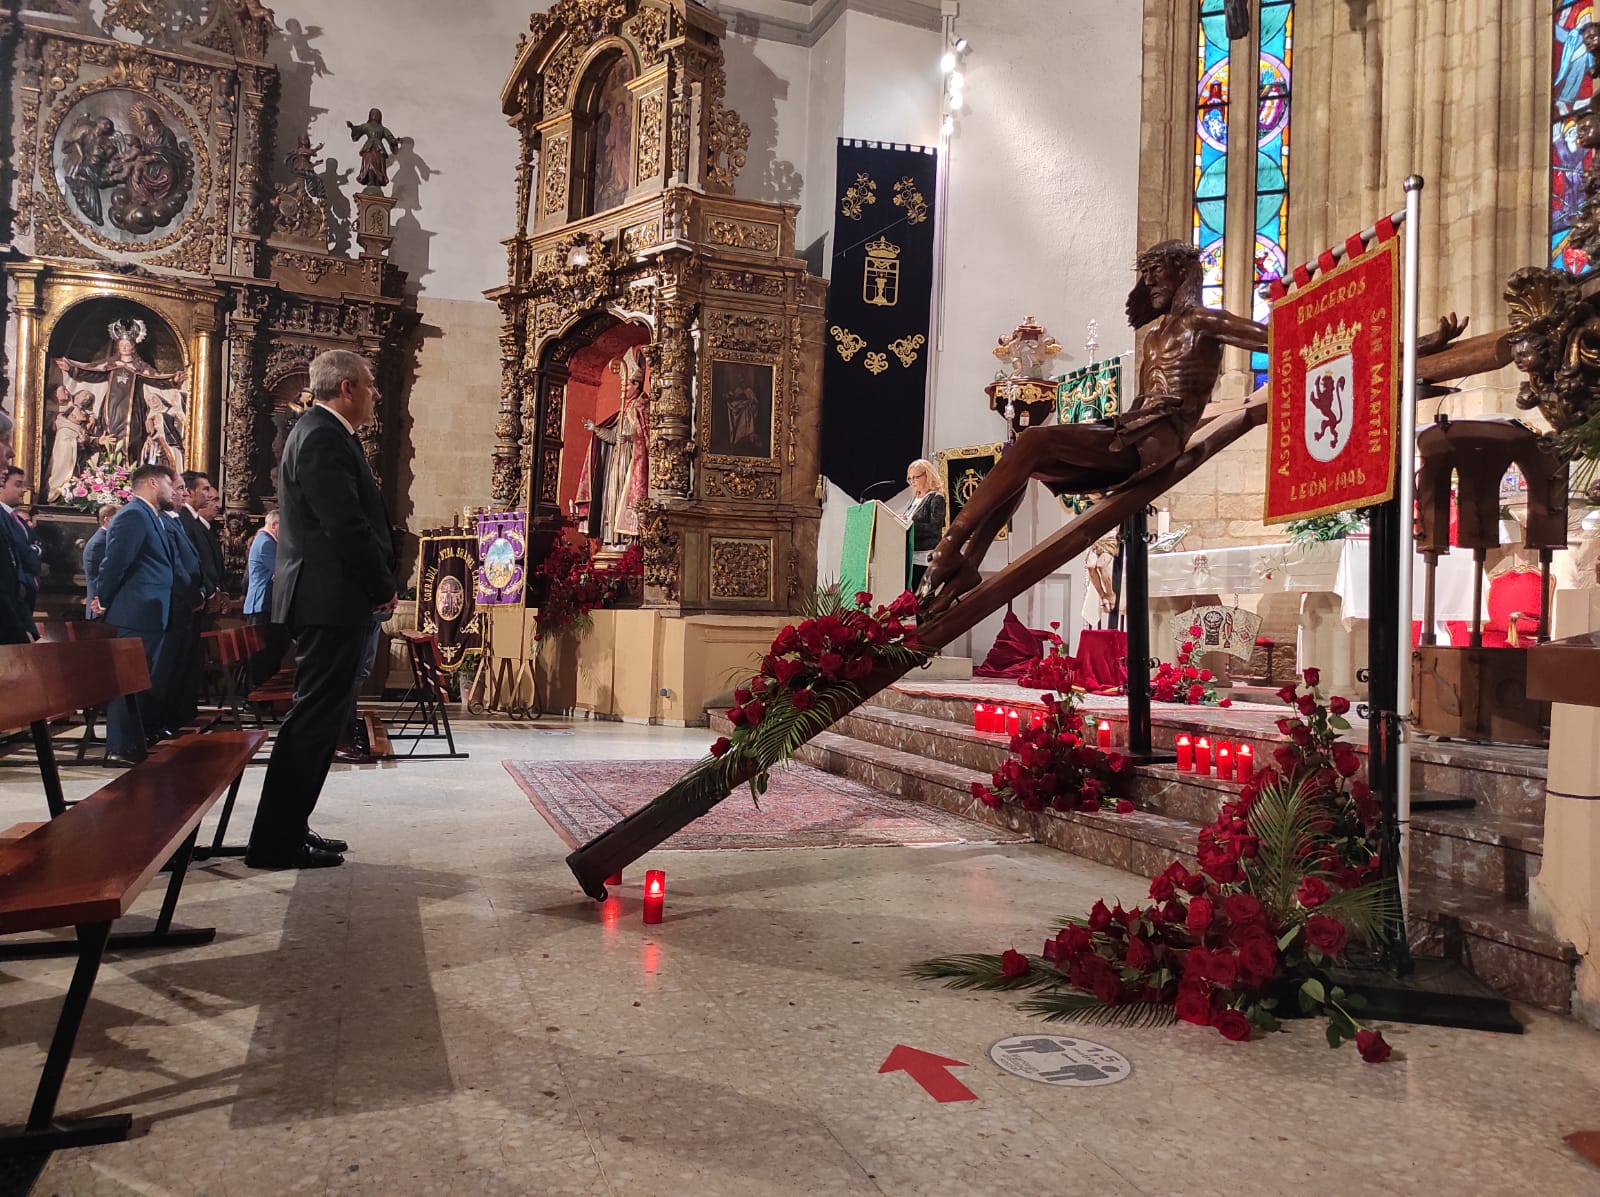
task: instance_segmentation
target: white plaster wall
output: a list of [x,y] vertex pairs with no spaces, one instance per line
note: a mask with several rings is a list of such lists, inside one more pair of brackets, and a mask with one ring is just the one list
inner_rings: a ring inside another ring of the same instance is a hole
[[526,30],[530,8],[549,8],[545,0],[385,0],[381,1],[276,0],[273,6],[281,33],[274,41],[273,59],[283,73],[278,163],[309,119],[312,137],[342,180],[344,212],[348,210],[358,156],[344,121],[364,122],[369,107],[382,108],[385,123],[401,141],[402,150],[391,163],[391,193],[396,197],[394,262],[410,273],[414,292],[449,299],[481,299],[481,292],[504,281],[504,252],[498,241],[513,232],[517,141],[499,109],[499,92],[512,63],[518,33]]
[[[836,174],[836,139],[844,134],[845,123],[848,15],[836,22],[810,49],[807,109],[806,181],[802,208],[797,220],[797,242],[802,252],[823,238],[831,238],[833,223],[832,203]],[[819,262],[825,274],[830,270],[831,243],[824,242]]]
[[736,110],[751,129],[747,161],[734,190],[743,198],[801,204],[807,171],[810,51],[804,46],[730,34],[723,42],[727,74],[726,105]]
[[847,24],[846,59],[846,105],[842,136],[917,145],[935,145],[939,128],[941,35],[938,31],[916,28],[859,12],[849,12],[841,23]]

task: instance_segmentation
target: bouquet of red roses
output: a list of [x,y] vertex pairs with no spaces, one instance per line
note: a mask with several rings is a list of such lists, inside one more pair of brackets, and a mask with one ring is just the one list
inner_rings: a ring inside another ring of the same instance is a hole
[[987,806],[997,810],[1010,803],[1033,813],[1047,808],[1093,812],[1108,808],[1127,814],[1134,805],[1109,793],[1110,781],[1126,767],[1126,759],[1118,753],[1107,753],[1084,739],[1085,719],[1076,709],[1071,690],[1042,696],[1047,710],[1041,723],[1020,729],[1010,740],[1011,755],[992,774],[990,786],[972,782],[972,794]]
[[1036,957],[1016,951],[947,957],[917,964],[912,973],[960,987],[1036,989],[1022,1007],[1049,1018],[1096,1017],[1149,1022],[1177,1020],[1213,1027],[1230,1040],[1249,1039],[1255,1030],[1276,1030],[1278,1002],[1290,992],[1303,1013],[1326,1015],[1330,1045],[1353,1037],[1364,1059],[1377,1063],[1389,1054],[1381,1034],[1356,1022],[1361,999],[1329,984],[1319,969],[1340,959],[1352,941],[1373,939],[1398,906],[1392,883],[1377,879],[1377,853],[1369,838],[1370,790],[1352,779],[1360,757],[1338,739],[1349,703],[1337,697],[1324,706],[1315,692],[1316,671],[1308,670],[1306,694],[1296,684],[1284,688],[1298,715],[1282,722],[1287,741],[1275,754],[1279,769],[1262,769],[1198,836],[1196,871],[1176,860],[1150,885],[1148,905],[1126,909],[1097,902],[1086,917],[1068,917]]
[[1199,667],[1193,662],[1199,651],[1202,628],[1197,624],[1188,628],[1187,637],[1179,648],[1177,665],[1161,661],[1152,680],[1152,697],[1157,701],[1182,703],[1190,705],[1216,705],[1223,708],[1231,707],[1231,699],[1218,699],[1214,675],[1210,670]]

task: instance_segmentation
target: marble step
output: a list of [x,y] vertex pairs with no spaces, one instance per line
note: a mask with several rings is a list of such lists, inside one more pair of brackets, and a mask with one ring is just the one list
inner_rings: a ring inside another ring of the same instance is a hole
[[1538,874],[1542,863],[1543,827],[1539,822],[1501,818],[1480,809],[1417,812],[1412,815],[1410,853],[1413,875],[1437,878],[1486,893],[1525,900],[1530,879]]

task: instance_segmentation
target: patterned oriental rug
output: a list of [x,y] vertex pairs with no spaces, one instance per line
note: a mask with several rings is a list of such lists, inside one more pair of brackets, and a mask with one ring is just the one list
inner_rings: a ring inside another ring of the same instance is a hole
[[[794,764],[772,772],[770,786],[757,809],[744,786],[704,816],[667,840],[661,848],[683,850],[922,845],[974,842],[1019,842],[1028,839],[907,800],[885,795],[861,784],[804,765]],[[601,761],[506,761],[501,763],[562,840],[574,849],[653,799],[679,777],[692,762],[683,760]]]

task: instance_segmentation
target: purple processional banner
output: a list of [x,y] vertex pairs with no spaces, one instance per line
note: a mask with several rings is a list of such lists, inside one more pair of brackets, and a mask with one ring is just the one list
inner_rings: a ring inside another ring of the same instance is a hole
[[478,606],[519,605],[523,604],[526,567],[527,515],[525,511],[480,514],[477,518],[477,529],[480,566],[477,575],[476,599]]

